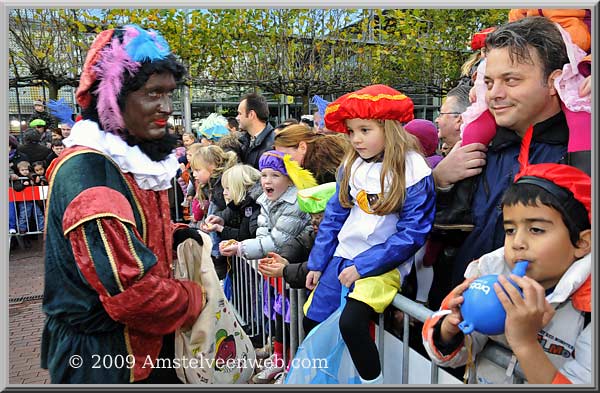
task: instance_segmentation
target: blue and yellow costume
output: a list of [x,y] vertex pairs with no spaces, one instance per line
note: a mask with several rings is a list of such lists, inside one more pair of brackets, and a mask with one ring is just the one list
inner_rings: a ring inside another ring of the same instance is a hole
[[305,316],[320,323],[339,307],[341,284],[338,277],[342,270],[354,264],[362,278],[355,282],[348,296],[370,305],[379,314],[389,305],[400,288],[401,277],[409,273],[412,265],[412,256],[424,243],[433,223],[435,204],[434,184],[430,169],[425,160],[417,153],[410,153],[407,158],[407,179],[406,199],[401,211],[395,214],[380,216],[368,213],[356,202],[357,198],[361,199],[364,194],[379,194],[379,180],[382,163],[378,162],[369,163],[359,158],[354,162],[352,173],[353,179],[350,183],[350,194],[356,203],[349,209],[342,207],[339,201],[339,185],[327,206],[308,263],[308,270],[322,272],[319,282],[305,305]]
[[[376,312],[381,313],[389,305],[400,288],[401,278],[409,273],[413,264],[412,257],[424,243],[433,223],[435,208],[435,188],[431,170],[424,158],[418,152],[408,151],[405,160],[405,175],[406,195],[404,203],[399,211],[391,214],[377,215],[370,210],[370,204],[388,192],[391,178],[387,178],[382,191],[381,180],[382,162],[357,158],[351,163],[346,162],[342,165],[352,165],[348,190],[353,205],[350,209],[342,206],[339,199],[339,182],[336,188],[336,192],[327,205],[308,263],[308,270],[322,273],[304,308],[305,315],[313,321],[322,322],[339,307],[341,286],[338,276],[346,268],[354,264],[361,277],[352,285],[348,296],[371,306]],[[337,132],[347,133],[345,120],[355,118],[399,121],[406,122],[413,118],[413,104],[410,98],[387,86],[373,85],[341,97],[327,107],[325,118],[327,128]]]

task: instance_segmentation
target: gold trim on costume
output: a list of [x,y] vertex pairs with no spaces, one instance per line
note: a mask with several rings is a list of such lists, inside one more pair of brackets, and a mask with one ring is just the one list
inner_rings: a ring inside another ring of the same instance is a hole
[[[83,239],[88,255],[93,265],[94,261],[87,239],[84,228],[80,226],[81,235]],[[102,286],[104,290],[106,296],[111,297],[112,295]],[[95,266],[94,264],[94,272],[95,270],[96,272]],[[92,285],[89,283],[88,281],[88,285]],[[87,282],[87,277],[86,280]]]
[[[53,181],[60,167],[71,158],[77,155],[87,153],[97,154],[104,157],[118,169],[128,188],[134,200],[142,222],[142,229],[141,233],[144,243],[147,243],[147,229],[145,215],[135,192],[130,182],[121,170],[117,163],[109,156],[95,149],[88,148],[88,149],[78,151],[71,153],[61,160],[55,169],[53,170],[51,179],[49,179],[49,185],[47,201],[47,206],[50,206],[50,198]],[[137,229],[137,224],[133,224]]]
[[109,244],[108,243],[105,233],[103,229],[101,221],[97,219],[96,221],[99,229],[100,235],[104,244],[105,249],[107,252],[107,254],[115,280],[120,291],[123,292],[124,288],[121,282],[117,269],[116,263]]
[[87,221],[88,221],[99,218],[108,217],[112,217],[116,218],[120,221],[126,222],[129,223],[135,227],[136,225],[135,223],[129,220],[112,213],[100,213],[94,215],[88,216],[83,218],[72,225],[63,232],[64,236],[67,236],[68,233],[76,227]]
[[403,100],[407,98],[407,96],[403,94],[398,95],[384,94],[379,94],[375,96],[374,96],[370,94],[361,94],[351,93],[347,98],[347,99],[354,98],[364,100],[377,101],[381,99],[399,100]]
[[[131,344],[129,334],[129,330],[127,325],[125,325],[124,330],[124,339],[128,355],[134,356],[133,357],[135,363],[135,356],[131,347]],[[134,377],[134,373],[135,365],[134,367],[130,367],[130,373],[129,382],[132,383],[135,381]]]
[[134,247],[133,248],[133,243],[131,237],[127,228],[124,224],[121,223],[125,232],[127,239],[128,244],[132,255],[136,261],[140,271],[137,278],[141,279],[144,274],[144,266],[141,260],[137,254]]
[[[52,175],[50,179],[48,179],[48,190],[46,203],[45,216],[45,222],[47,228],[48,222],[48,213],[50,209],[50,200],[54,179],[60,168],[64,163],[72,157],[81,154],[86,153],[91,151],[89,150],[81,150],[83,151],[78,151],[71,153],[64,158],[59,161],[56,167],[52,172]],[[44,239],[45,241],[47,231],[45,229],[44,234]]]
[[[123,178],[129,189],[131,193],[139,213],[142,224],[142,229],[141,233],[144,244],[148,244],[148,236],[146,222],[145,214],[135,192],[127,177],[123,173]],[[111,160],[112,163],[118,167],[118,166],[115,162]]]

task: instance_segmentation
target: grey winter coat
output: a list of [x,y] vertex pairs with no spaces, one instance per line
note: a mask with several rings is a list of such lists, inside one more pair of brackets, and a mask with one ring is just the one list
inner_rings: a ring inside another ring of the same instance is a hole
[[[297,190],[295,186],[290,186],[281,196],[277,201],[269,201],[265,194],[261,194],[257,200],[257,202],[262,208],[257,220],[258,227],[256,233],[256,238],[242,241],[242,256],[248,259],[256,259],[265,257],[268,252],[272,252],[281,253],[286,247],[286,243],[288,244],[298,236],[305,237],[312,232],[312,228],[309,214],[300,210],[297,201]],[[302,242],[292,242],[299,245],[297,246],[302,248]]]

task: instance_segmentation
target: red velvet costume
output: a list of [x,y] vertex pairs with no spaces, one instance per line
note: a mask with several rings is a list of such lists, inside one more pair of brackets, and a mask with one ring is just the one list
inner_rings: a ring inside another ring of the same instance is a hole
[[[126,383],[145,379],[153,370],[149,362],[154,363],[160,351],[164,335],[173,332],[179,327],[192,325],[202,308],[202,289],[193,282],[178,281],[172,278],[172,247],[174,227],[170,220],[167,191],[144,190],[139,187],[132,174],[123,172],[115,162],[101,152],[76,145],[68,149],[49,168],[50,187],[47,208],[46,266],[44,304],[43,308],[47,316],[42,343],[42,367],[50,368],[52,383]],[[135,365],[131,356],[123,367],[115,367],[117,355],[135,355]],[[68,362],[75,354],[82,357],[82,367],[74,368]],[[114,366],[94,368],[97,359],[102,366],[102,357],[113,360]]]

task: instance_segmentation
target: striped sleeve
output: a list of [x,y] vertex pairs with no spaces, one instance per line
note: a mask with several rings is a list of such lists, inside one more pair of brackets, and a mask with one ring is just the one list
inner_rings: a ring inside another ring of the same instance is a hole
[[[200,312],[202,305],[202,292],[200,287],[192,282],[184,282],[153,274],[152,268],[157,264],[157,258],[142,242],[133,220],[133,211],[124,196],[115,190],[105,187],[94,187],[84,191],[73,200],[66,210],[63,219],[63,230],[66,237],[70,240],[77,265],[81,273],[90,286],[99,294],[99,298],[108,314],[115,320],[141,331],[153,334],[167,334],[182,326],[191,326]],[[98,203],[98,201],[109,197],[110,203]]]

